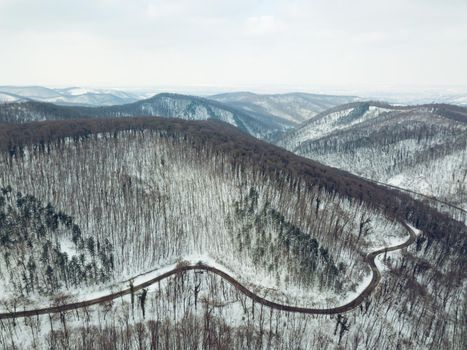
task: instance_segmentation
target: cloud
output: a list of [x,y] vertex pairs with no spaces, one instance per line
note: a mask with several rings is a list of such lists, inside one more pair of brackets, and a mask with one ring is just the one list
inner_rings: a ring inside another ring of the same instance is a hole
[[203,84],[211,82],[218,84],[331,84],[372,84],[376,82],[399,83],[433,83],[454,84],[467,81],[467,41],[466,0],[394,0],[390,1],[356,0],[351,1],[337,0],[131,0],[0,0],[0,77],[4,83],[59,83],[64,85],[99,82],[110,85],[148,85],[154,83],[177,85]]
[[372,31],[368,32],[365,32],[359,33],[353,36],[352,38],[355,42],[365,44],[371,44],[380,43],[384,41],[389,39],[389,35],[387,33],[381,32]]
[[284,26],[282,22],[278,21],[274,16],[253,16],[248,18],[247,18],[245,26],[246,32],[247,34],[259,36],[265,35],[276,34],[282,30]]
[[178,1],[174,1],[166,2],[158,1],[154,2],[155,1],[147,3],[146,14],[151,18],[160,18],[173,16],[177,16],[183,14],[185,9],[182,2]]

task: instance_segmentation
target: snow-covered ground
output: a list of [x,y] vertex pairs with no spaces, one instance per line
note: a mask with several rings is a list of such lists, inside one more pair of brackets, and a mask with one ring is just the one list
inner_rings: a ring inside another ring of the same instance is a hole
[[403,188],[410,189],[416,192],[429,196],[433,196],[435,191],[434,190],[428,181],[425,175],[422,174],[418,176],[413,177],[409,177],[404,174],[398,174],[392,177],[386,182],[390,185]]

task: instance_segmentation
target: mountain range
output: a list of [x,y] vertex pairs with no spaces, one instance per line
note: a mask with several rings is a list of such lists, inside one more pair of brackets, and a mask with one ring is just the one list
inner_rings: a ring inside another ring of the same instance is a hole
[[60,105],[87,106],[102,106],[126,104],[142,99],[142,95],[125,91],[113,89],[89,89],[76,87],[64,88],[48,88],[40,86],[0,86],[0,103],[7,102],[31,100],[36,101],[54,103]]
[[220,120],[233,125],[246,132],[258,137],[265,137],[291,127],[291,122],[278,118],[268,118],[250,113],[246,113],[242,111],[215,101],[193,96],[163,93],[147,99],[128,104],[112,106],[92,107],[62,106],[48,103],[33,101],[0,104],[0,121],[7,122],[26,122],[30,121],[101,117],[106,118],[115,117],[160,116],[193,120],[202,120],[213,119]]
[[[256,95],[255,100],[249,103],[250,107],[256,104],[257,108],[246,108],[244,104],[218,102],[228,97],[203,98],[194,96],[166,93],[162,93],[146,99],[131,103],[119,105],[94,107],[72,106],[66,106],[30,100],[0,104],[0,121],[9,122],[20,122],[76,118],[99,117],[155,116],[174,117],[192,120],[201,120],[214,119],[226,122],[254,136],[267,139],[271,139],[280,133],[292,127],[308,115],[312,115],[329,107],[354,98],[298,94],[263,96]],[[36,94],[41,93],[42,98],[50,98],[49,91],[34,90]],[[289,108],[298,101],[302,101],[303,105],[298,109]],[[272,103],[269,108],[264,107],[263,99]],[[289,109],[288,115],[283,113]]]

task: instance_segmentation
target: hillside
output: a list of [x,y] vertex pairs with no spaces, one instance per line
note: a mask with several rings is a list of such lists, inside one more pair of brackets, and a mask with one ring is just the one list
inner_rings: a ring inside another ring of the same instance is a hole
[[429,196],[433,196],[459,206],[467,207],[467,109],[448,105],[428,105],[403,107],[371,102],[344,105],[324,112],[311,119],[294,130],[285,134],[277,143],[299,155],[316,160],[330,166],[336,167],[373,180],[412,190]]
[[210,96],[209,98],[232,106],[249,113],[284,119],[296,125],[301,123],[309,119],[319,113],[333,107],[358,100],[358,98],[353,96],[337,96],[316,94],[302,93],[270,94],[257,94],[249,92],[236,92],[234,93],[227,93]]
[[330,347],[364,344],[370,347],[394,348],[398,346],[459,348],[465,311],[463,284],[466,278],[463,259],[467,245],[465,226],[402,193],[384,188],[340,170],[327,167],[251,137],[220,121],[190,121],[162,118],[93,119],[0,125],[0,249],[1,307],[3,312],[73,302],[132,287],[142,279],[165,273],[167,267],[192,265],[199,261],[224,270],[260,296],[289,305],[321,308],[341,305],[355,297],[368,282],[371,271],[364,256],[375,249],[407,240],[406,222],[423,231],[407,250],[387,254],[376,262],[382,273],[381,284],[369,298],[353,311],[335,316],[314,316],[275,310],[256,304],[216,274],[193,272],[179,273],[135,293],[131,292],[109,303],[60,313],[60,317],[38,316],[27,318],[22,322],[12,319],[3,320],[2,341],[27,347],[62,347],[74,343],[79,348],[147,348],[151,346],[190,347],[196,344],[214,348],[227,341],[227,348],[313,348],[323,343]]
[[59,106],[54,104],[32,101],[17,103],[9,103],[0,105],[0,122],[23,122],[43,120],[54,120],[90,117],[100,117],[104,118],[115,117],[146,116],[157,116],[195,120],[201,120],[214,119],[226,122],[237,127],[241,130],[257,137],[268,138],[290,127],[291,123],[280,118],[247,113],[224,104],[199,97],[164,93],[148,99],[125,105],[102,107],[83,107]]

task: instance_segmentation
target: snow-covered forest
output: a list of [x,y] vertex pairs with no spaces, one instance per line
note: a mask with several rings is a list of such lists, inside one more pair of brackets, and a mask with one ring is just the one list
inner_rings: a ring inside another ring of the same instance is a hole
[[[11,186],[0,188],[0,238],[2,254],[0,260],[0,277],[2,281],[2,299],[15,303],[16,298],[27,298],[35,295],[48,296],[56,294],[62,287],[75,288],[83,284],[89,284],[108,281],[113,267],[113,258],[112,247],[107,238],[96,244],[95,238],[91,234],[84,240],[79,226],[74,223],[72,218],[61,211],[57,212],[50,202],[45,206],[36,197],[13,191]],[[8,298],[8,291],[12,292],[13,298]]]
[[454,106],[433,106],[397,107],[375,103],[359,103],[340,107],[313,118],[297,129],[285,135],[278,143],[298,154],[370,179],[404,188],[451,203],[467,209],[467,121],[465,111],[458,112]]
[[[158,266],[163,266],[192,255],[208,255],[238,274],[244,281],[282,292],[276,297],[299,301],[304,305],[331,305],[339,303],[343,295],[351,293],[369,272],[360,256],[373,247],[385,246],[386,240],[402,240],[407,234],[401,225],[362,203],[355,203],[318,189],[307,190],[305,184],[262,174],[253,167],[234,166],[222,155],[209,148],[186,148],[188,140],[181,136],[167,137],[160,131],[124,131],[117,135],[102,133],[77,141],[66,139],[59,143],[49,145],[46,152],[26,147],[18,157],[4,159],[0,179],[5,186],[14,187],[14,192],[26,193],[30,201],[23,205],[21,195],[7,194],[4,233],[10,237],[10,221],[24,220],[27,226],[22,229],[25,235],[45,237],[38,248],[30,247],[39,257],[49,242],[60,257],[44,265],[42,270],[58,270],[64,260],[95,273],[95,283],[104,283],[112,269],[114,277],[129,278]],[[71,277],[69,272],[62,275],[59,285],[73,289],[76,285],[66,283]],[[18,280],[9,267],[10,256],[2,267],[13,282]],[[6,245],[6,252],[25,251]],[[23,285],[18,285],[12,292],[21,293]],[[49,232],[42,233],[44,227],[51,227]],[[54,228],[63,225],[66,232]],[[50,224],[51,216],[59,222]],[[45,208],[36,198],[48,204]],[[39,220],[26,221],[28,216]],[[60,213],[51,212],[55,206]],[[18,260],[29,261],[22,256]],[[90,283],[86,278],[79,281]],[[79,231],[79,237],[72,236]]]
[[397,244],[407,239],[407,230],[401,223],[406,220],[423,231],[407,250],[386,254],[376,262],[383,274],[380,286],[355,311],[331,316],[305,315],[274,310],[255,303],[219,277],[209,273],[185,272],[131,295],[104,304],[62,313],[12,320],[0,320],[0,343],[5,348],[50,347],[86,349],[93,343],[93,348],[147,349],[156,346],[179,348],[312,348],[319,345],[330,348],[461,348],[462,324],[465,320],[465,270],[461,261],[465,251],[465,226],[398,192],[394,192],[299,157],[252,138],[220,123],[172,121],[165,119],[64,122],[5,127],[2,131],[0,219],[2,292],[0,301],[1,313],[82,300],[103,293],[127,288],[138,275],[162,271],[165,266],[206,259],[213,261],[258,295],[286,304],[307,307],[334,307],[352,299],[369,282],[370,270],[364,259],[365,254],[380,247]]

